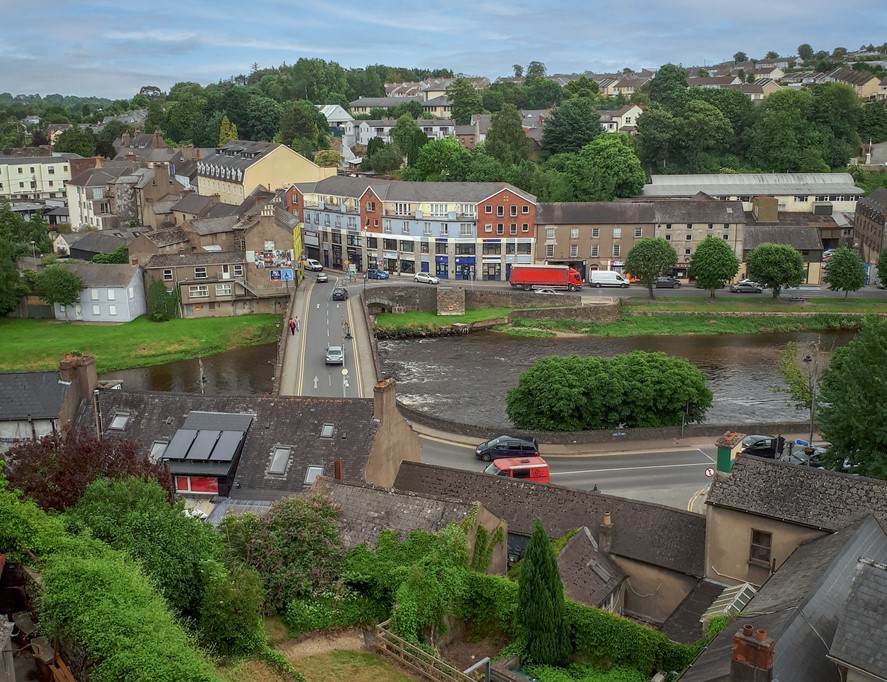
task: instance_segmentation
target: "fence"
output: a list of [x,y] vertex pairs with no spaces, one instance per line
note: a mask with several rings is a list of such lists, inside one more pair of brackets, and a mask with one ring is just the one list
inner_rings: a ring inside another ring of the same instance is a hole
[[421,648],[399,637],[388,630],[390,619],[376,625],[376,631],[379,651],[411,669],[433,682],[475,682],[472,678],[453,667],[445,661],[430,654]]

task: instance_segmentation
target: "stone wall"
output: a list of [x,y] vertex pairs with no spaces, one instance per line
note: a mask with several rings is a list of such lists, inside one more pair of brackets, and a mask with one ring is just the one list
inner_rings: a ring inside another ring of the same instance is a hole
[[464,315],[466,308],[466,301],[465,290],[462,288],[444,287],[437,290],[437,302],[436,311],[438,316],[451,316]]
[[386,312],[394,312],[396,308],[403,312],[422,311],[440,311],[438,300],[439,296],[451,302],[464,295],[464,308],[469,309],[496,308],[535,308],[555,306],[579,306],[583,303],[579,294],[565,294],[557,296],[542,295],[517,289],[474,289],[444,284],[436,286],[419,284],[415,285],[395,283],[383,286],[376,286],[363,290],[367,306],[371,313]]
[[514,310],[509,317],[509,321],[519,318],[538,320],[572,320],[586,322],[612,322],[619,319],[619,306],[617,302],[610,304],[588,305],[564,308],[543,308]]

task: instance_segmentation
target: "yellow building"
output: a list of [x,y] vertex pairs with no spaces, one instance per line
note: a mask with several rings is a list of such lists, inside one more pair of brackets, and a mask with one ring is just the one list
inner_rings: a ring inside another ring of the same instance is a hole
[[282,144],[233,140],[198,162],[198,193],[203,196],[219,195],[221,203],[239,205],[260,185],[272,191],[300,182],[316,182],[336,174],[335,167],[322,167]]

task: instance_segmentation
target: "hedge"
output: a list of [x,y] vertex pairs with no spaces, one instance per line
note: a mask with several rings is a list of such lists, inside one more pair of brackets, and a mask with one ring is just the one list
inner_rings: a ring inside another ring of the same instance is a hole
[[344,628],[356,626],[371,626],[387,619],[389,614],[385,605],[369,597],[363,596],[349,591],[343,595],[323,593],[311,597],[290,601],[285,613],[285,619],[290,635],[294,637],[304,632],[334,628]]

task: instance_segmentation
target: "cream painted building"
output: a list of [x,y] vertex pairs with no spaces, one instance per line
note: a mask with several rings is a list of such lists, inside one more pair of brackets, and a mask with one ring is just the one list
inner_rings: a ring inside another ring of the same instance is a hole
[[282,144],[234,140],[221,147],[198,163],[198,193],[203,196],[218,195],[222,203],[239,205],[260,185],[272,191],[286,187],[294,183],[319,181],[336,174],[335,167],[322,167]]
[[65,153],[52,156],[40,157],[0,157],[0,200],[39,200],[65,197],[65,182],[72,178],[70,159],[80,159],[80,155]]

